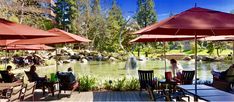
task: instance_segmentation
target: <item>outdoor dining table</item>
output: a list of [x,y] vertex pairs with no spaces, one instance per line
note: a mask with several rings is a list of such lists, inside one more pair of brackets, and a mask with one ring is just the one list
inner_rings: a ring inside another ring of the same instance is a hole
[[209,86],[203,85],[197,85],[197,90],[195,90],[195,85],[177,85],[177,87],[183,90],[188,93],[193,95],[196,100],[198,99],[196,98],[198,98],[208,101],[218,101],[218,100],[222,101],[220,100],[225,101],[234,101],[234,98],[228,98],[230,97],[234,97],[234,95],[230,93],[223,91],[217,89]]
[[[200,90],[212,90],[216,89],[216,88],[209,86],[205,85],[201,84],[203,85],[197,85],[197,89]],[[191,90],[195,90],[195,85],[177,85],[178,88],[182,89]]]
[[203,100],[208,101],[234,101],[234,97],[232,96],[214,96],[208,97],[210,96],[206,97],[201,97]]

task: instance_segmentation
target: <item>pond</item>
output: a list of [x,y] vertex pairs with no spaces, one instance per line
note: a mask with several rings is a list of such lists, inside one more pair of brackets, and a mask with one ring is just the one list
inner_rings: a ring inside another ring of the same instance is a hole
[[[64,64],[59,66],[59,71],[66,71],[68,67],[72,67],[76,75],[89,75],[97,77],[97,78],[102,80],[115,79],[123,77],[137,77],[137,69],[141,69],[144,70],[154,70],[154,76],[158,77],[159,78],[163,78],[164,76],[165,69],[164,62],[163,60],[149,60],[145,61],[138,61],[136,70],[126,69],[125,67],[125,63],[127,62],[107,62],[99,61],[101,62],[93,61],[89,62],[85,64],[83,63],[77,62],[73,62],[69,64]],[[204,80],[210,80],[212,79],[211,70],[213,68],[219,70],[226,70],[231,64],[231,62],[200,62],[202,61],[198,62],[198,78]],[[194,66],[195,61],[178,61],[182,66],[185,70],[194,70],[195,64]],[[45,69],[47,70],[42,69],[37,71],[42,75],[46,75],[45,74],[49,75],[49,73],[54,72],[55,72],[55,69]],[[167,61],[167,71],[170,71],[171,67],[170,66],[169,61]]]

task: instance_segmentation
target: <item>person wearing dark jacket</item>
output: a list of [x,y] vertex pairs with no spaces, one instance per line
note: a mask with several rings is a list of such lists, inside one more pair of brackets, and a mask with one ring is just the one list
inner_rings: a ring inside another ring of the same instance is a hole
[[30,67],[30,71],[29,71],[32,78],[32,81],[36,81],[38,83],[45,82],[46,81],[46,77],[39,77],[39,76],[36,72],[36,67],[37,66],[33,65]]

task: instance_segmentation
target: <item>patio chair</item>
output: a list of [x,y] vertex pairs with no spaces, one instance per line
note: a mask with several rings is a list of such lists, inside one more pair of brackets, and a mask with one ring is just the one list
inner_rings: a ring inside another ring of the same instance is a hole
[[[42,83],[36,83],[36,89],[42,89],[43,93],[44,96],[45,94],[45,90],[46,86],[45,83],[41,82]],[[28,81],[31,82],[35,82],[32,78],[32,77],[29,71],[25,71],[26,76],[28,77]]]
[[193,79],[195,74],[195,71],[182,71],[182,76],[181,77],[180,84],[184,85],[191,84],[193,83]]
[[72,86],[76,83],[78,82],[75,80],[71,80],[71,78],[70,78],[72,73],[66,73],[66,74],[62,72],[63,73],[57,72],[57,75],[56,73],[59,83],[59,89],[58,98],[59,96],[60,95],[62,90],[64,90],[64,92],[67,90],[71,90],[71,93],[78,88],[80,87],[78,85],[74,87]]
[[12,83],[13,81],[12,75],[11,77],[8,73],[8,71],[0,71],[0,73],[2,77],[3,82],[6,83]]
[[[177,84],[186,85],[191,85],[193,82],[194,74],[195,76],[195,71],[182,71],[182,74],[180,79],[179,79]],[[190,97],[184,94],[186,93],[181,90],[177,90],[179,91],[174,93],[170,96],[174,96],[170,98],[175,98],[180,101],[182,100],[179,100],[183,97],[187,97],[188,99],[188,101],[190,101]]]
[[23,85],[19,85],[21,86],[17,86],[12,88],[7,91],[6,96],[1,96],[1,99],[3,99],[3,101],[10,101],[8,102],[16,101],[20,101],[20,100],[22,96]]
[[34,82],[30,82],[32,83],[28,83],[25,87],[25,89],[22,96],[22,100],[32,97],[32,101],[34,101],[34,91],[36,87],[36,83]]
[[[231,88],[234,84],[234,80],[232,81],[227,81],[222,79],[216,78],[218,77],[213,76],[213,84],[212,82],[213,87],[218,88],[216,89],[222,90],[228,92],[232,91],[232,88]],[[231,76],[225,76],[228,77],[234,77],[234,75],[229,75]]]
[[154,100],[155,100],[154,94],[153,93],[154,88],[155,90],[155,85],[158,85],[154,82],[153,78],[154,78],[153,74],[153,70],[147,70],[149,71],[143,70],[138,70],[139,79],[140,85],[140,91],[139,95],[141,95],[143,89],[147,90],[149,94],[151,99]]

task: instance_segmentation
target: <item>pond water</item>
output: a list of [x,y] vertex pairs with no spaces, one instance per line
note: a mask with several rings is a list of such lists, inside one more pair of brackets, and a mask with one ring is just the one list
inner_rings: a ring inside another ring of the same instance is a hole
[[[86,64],[78,62],[73,62],[69,64],[64,64],[59,66],[59,71],[67,71],[65,70],[69,67],[72,67],[76,75],[89,75],[97,77],[99,79],[104,79],[102,80],[110,79],[114,79],[124,77],[137,77],[137,69],[140,69],[145,70],[154,70],[154,76],[158,77],[159,78],[163,78],[164,76],[165,69],[164,62],[163,60],[150,60],[146,61],[138,61],[137,66],[137,67],[138,68],[134,70],[125,68],[125,63],[127,62],[100,62],[94,61],[86,63]],[[231,64],[231,62],[198,62],[198,78],[204,80],[210,80],[212,79],[211,70],[213,68],[219,70],[226,70]],[[185,70],[194,70],[195,65],[193,64],[196,62],[192,61],[178,61],[182,66],[184,69]],[[44,75],[56,71],[54,70],[48,69],[50,70],[40,70],[40,74]],[[166,70],[169,71],[170,71],[171,67],[169,63],[169,61],[167,61],[167,66]]]

